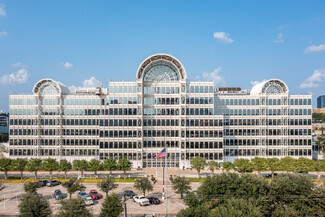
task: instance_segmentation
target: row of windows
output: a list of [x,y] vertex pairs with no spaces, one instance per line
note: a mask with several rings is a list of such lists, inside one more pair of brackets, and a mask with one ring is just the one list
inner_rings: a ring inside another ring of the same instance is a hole
[[[26,145],[30,146],[35,145],[59,145],[59,140],[53,139],[40,139],[38,144],[37,141],[38,140],[29,139],[10,139],[9,142],[10,145]],[[65,139],[61,141],[63,145],[83,145],[87,146],[94,145],[98,145],[98,140],[89,139],[87,140],[80,139],[78,140],[69,139]]]
[[265,131],[257,129],[225,129],[225,136],[251,136],[260,135],[260,133],[263,135],[306,135],[311,135],[311,130],[309,129],[292,129],[288,130],[274,129],[266,129]]
[[276,106],[283,105],[311,105],[311,99],[291,99],[288,101],[289,100],[283,99],[285,100],[277,99],[266,99],[268,100],[260,99],[221,99],[217,98],[216,101],[216,105],[222,106],[233,105],[237,106],[236,105],[240,106],[242,105],[246,106],[249,105],[255,106],[253,105],[259,105],[260,102],[261,104],[262,105],[271,105]]
[[252,115],[267,115],[271,116],[282,115],[311,115],[311,109],[287,109],[289,110],[283,109],[267,109],[266,111],[263,109],[215,109],[215,115],[233,115],[237,116],[237,115],[241,116]]
[[137,131],[100,131],[100,135],[98,136],[103,137],[116,138],[118,137],[123,138],[127,138],[138,137],[138,133],[140,138],[141,135],[141,131],[140,130],[137,134]]
[[[224,145],[227,146],[247,146],[262,145],[259,139],[247,139],[249,140],[243,139],[225,139],[224,142],[225,142]],[[289,141],[289,145],[293,145],[291,146],[298,145],[311,145],[311,140],[305,139],[292,139],[290,140]],[[283,144],[282,140],[270,139],[266,140],[266,145],[271,146],[280,146],[285,145],[287,144]]]
[[[11,149],[10,151],[10,155],[13,156],[54,156],[59,155],[58,151],[57,150],[49,149],[40,149],[37,153],[37,150],[29,149]],[[61,156],[97,156],[99,155],[99,151],[97,150],[83,149],[85,150],[73,150],[75,149],[69,150],[61,150]]]
[[141,102],[139,101],[138,103],[137,98],[138,97],[109,97],[109,99],[102,99],[102,105],[117,104],[136,104]]
[[144,119],[143,121],[143,125],[146,126],[179,126],[179,120],[177,119],[173,120],[175,119],[155,119],[157,120],[153,119]]
[[[229,157],[232,156],[259,156],[261,153],[262,152],[258,149],[238,149],[240,150],[234,149],[226,149],[225,152],[225,156]],[[291,149],[288,151],[288,155],[291,156],[310,156],[311,154],[311,150],[309,149]],[[286,156],[286,152],[282,152],[284,151],[280,149],[270,149],[265,151],[264,155],[271,156]]]
[[179,94],[179,87],[143,87],[143,93],[146,94]]
[[143,116],[144,115],[179,115],[179,109],[158,109],[148,108],[144,108]]
[[134,85],[130,86],[125,85],[121,86],[112,86],[114,85],[110,86],[109,85],[109,89],[108,87],[110,93],[137,93],[137,86]]
[[145,97],[144,100],[144,105],[178,105],[179,103],[179,98],[149,98]]
[[[186,97],[186,104],[213,104],[213,97]],[[182,98],[182,104],[184,104],[184,98]]]
[[[207,160],[215,160],[222,161],[223,159],[223,153],[208,153],[204,152],[206,153],[186,153],[186,160],[189,160],[199,157],[203,158]],[[183,157],[182,155],[182,159],[183,161]]]
[[[213,93],[213,86],[186,86],[186,93]],[[182,85],[182,92],[184,92],[184,88]]]
[[[186,137],[189,138],[212,137],[223,137],[223,131],[221,130],[217,131],[186,131]],[[182,137],[184,137],[183,133],[182,132]]]
[[[221,142],[186,142],[186,149],[222,149],[223,147],[223,143]],[[182,148],[184,148],[183,146]]]

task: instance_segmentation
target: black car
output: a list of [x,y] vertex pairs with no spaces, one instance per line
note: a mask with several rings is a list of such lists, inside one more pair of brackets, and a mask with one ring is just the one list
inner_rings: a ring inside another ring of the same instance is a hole
[[60,185],[62,183],[60,181],[54,180],[50,180],[52,181],[48,181],[46,185],[49,187],[56,186],[56,185]]
[[64,198],[64,196],[60,189],[56,189],[54,192],[54,195],[55,199],[59,199],[57,200],[62,199]]
[[131,190],[126,190],[120,195],[122,196],[126,195],[128,197],[132,199],[135,195],[136,197],[136,194]]
[[149,199],[150,204],[155,204],[156,205],[161,203],[161,201],[156,197],[147,197],[148,201]]
[[[266,174],[265,177],[268,178],[272,178],[272,174],[272,173],[268,173],[270,174]],[[274,176],[274,177],[278,175],[279,174],[275,173],[273,174]]]

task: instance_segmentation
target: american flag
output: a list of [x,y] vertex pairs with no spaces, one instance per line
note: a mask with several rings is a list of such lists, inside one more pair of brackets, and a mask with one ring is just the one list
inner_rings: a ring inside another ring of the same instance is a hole
[[166,157],[167,153],[166,155],[166,148],[163,148],[161,152],[157,155],[156,156],[154,159],[156,159]]

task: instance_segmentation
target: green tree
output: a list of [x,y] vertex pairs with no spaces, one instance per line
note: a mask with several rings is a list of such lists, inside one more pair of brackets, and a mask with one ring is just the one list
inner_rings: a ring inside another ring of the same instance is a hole
[[293,201],[292,196],[298,195],[299,196],[307,196],[311,194],[315,186],[312,180],[305,176],[300,175],[288,174],[279,174],[279,175],[273,178],[270,184],[270,190],[269,194],[271,195],[275,195],[276,202],[279,203],[283,202],[288,203],[292,203]]
[[52,215],[52,212],[48,200],[44,198],[40,198],[38,195],[28,194],[24,194],[21,198],[18,206],[19,212],[18,217],[47,217]]
[[49,171],[50,176],[50,180],[52,180],[52,175],[53,171],[58,170],[59,168],[59,164],[55,159],[51,158],[47,158],[42,161],[41,168],[42,169],[46,171]]
[[182,209],[177,215],[177,217],[207,217],[209,214],[210,210],[205,206],[201,205],[201,206],[194,207],[190,207],[185,209]]
[[272,174],[272,179],[274,176],[274,172],[278,170],[279,168],[279,159],[277,158],[267,158],[266,161],[266,165],[267,169],[269,169],[270,170]]
[[145,197],[145,195],[146,192],[149,192],[153,190],[153,187],[151,183],[148,178],[145,177],[139,178],[136,179],[134,184],[134,188],[142,192]]
[[12,169],[16,171],[20,171],[20,177],[22,180],[23,176],[23,173],[25,169],[28,162],[28,160],[23,158],[18,158],[12,161]]
[[41,167],[42,160],[40,159],[30,159],[27,164],[26,167],[26,169],[30,172],[34,172],[35,178],[36,180],[37,178],[37,174]]
[[62,170],[64,173],[65,179],[67,179],[67,172],[71,170],[72,168],[72,164],[66,160],[61,160],[59,165],[59,169],[60,173]]
[[107,176],[107,177],[97,184],[98,188],[100,188],[100,190],[106,193],[106,197],[108,196],[108,192],[111,190],[116,189],[118,185],[114,183],[114,178],[110,177],[112,176]]
[[241,159],[235,159],[234,164],[235,170],[239,172],[245,172],[243,173],[250,172],[252,171],[254,167],[252,163],[247,159],[243,159],[239,158]]
[[61,205],[57,214],[56,213],[56,217],[91,217],[92,215],[88,209],[87,208],[85,202],[82,198],[76,198],[68,200],[63,200],[61,201]]
[[116,159],[110,158],[106,159],[105,159],[103,163],[103,167],[105,171],[106,170],[110,171],[110,175],[112,175],[112,171],[117,169],[117,164]]
[[279,170],[288,172],[292,172],[295,168],[295,161],[297,160],[290,157],[284,157],[286,158],[282,158],[279,162]]
[[315,163],[315,171],[317,171],[318,179],[320,179],[319,171],[320,172],[324,172],[325,170],[325,159],[321,160],[320,160],[316,162]]
[[319,150],[323,153],[325,153],[325,136],[321,135],[323,136],[317,136],[316,144]]
[[121,199],[118,195],[113,193],[113,194],[110,195],[106,197],[103,203],[100,215],[100,217],[118,217],[123,211],[123,204]]
[[88,168],[86,168],[90,171],[93,171],[94,172],[94,176],[97,177],[97,171],[101,169],[102,167],[101,161],[96,159],[93,159],[89,161],[88,164]]
[[177,193],[181,195],[181,199],[183,199],[183,194],[189,191],[190,190],[191,190],[190,182],[188,178],[179,176],[178,176],[174,178],[172,184],[173,190],[174,188],[175,193]]
[[81,175],[81,178],[83,178],[83,174],[84,170],[86,170],[88,166],[88,162],[85,160],[74,160],[73,163],[73,168],[76,170],[80,171]]
[[66,188],[69,195],[69,199],[71,199],[73,193],[78,192],[76,191],[81,191],[85,190],[86,187],[79,182],[79,181],[75,179],[71,179],[67,182],[62,183],[62,186]]
[[0,161],[0,171],[3,171],[5,175],[5,179],[9,178],[8,177],[8,171],[10,171],[12,167],[12,160],[8,158],[1,158]]
[[24,191],[27,193],[33,193],[35,192],[37,188],[37,184],[33,182],[26,182],[28,183],[24,183]]
[[258,171],[259,174],[261,174],[259,173],[266,170],[266,159],[264,158],[256,157],[251,160],[251,161],[253,165],[255,171]]
[[218,162],[214,161],[208,161],[208,164],[207,162],[208,167],[212,174],[214,173],[214,170],[216,170],[220,168],[220,164]]
[[226,170],[228,173],[231,169],[235,168],[234,167],[233,163],[228,161],[229,162],[223,162],[222,165],[222,170]]
[[207,165],[207,163],[205,159],[200,157],[195,157],[197,158],[193,158],[190,162],[191,166],[193,169],[197,170],[198,176],[198,178],[200,178],[200,174],[201,170],[203,170]]
[[131,170],[132,166],[132,161],[131,163],[128,159],[124,158],[120,158],[118,161],[118,162],[117,166],[118,170],[123,171],[124,175],[124,179],[126,179],[126,171],[127,171]]
[[311,171],[315,171],[315,162],[313,160],[301,157],[299,159],[295,161],[295,169],[294,171],[296,172],[300,172],[307,173]]
[[237,198],[235,199],[225,200],[220,203],[210,214],[209,217],[214,217],[235,216],[241,216],[258,217],[263,216],[259,206],[258,201],[257,201],[253,199],[243,199]]

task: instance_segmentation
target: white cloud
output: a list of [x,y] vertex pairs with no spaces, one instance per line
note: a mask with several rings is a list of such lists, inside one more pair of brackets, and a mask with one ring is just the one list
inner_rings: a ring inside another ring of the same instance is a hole
[[[215,85],[215,86],[220,85],[225,85],[225,83],[224,79],[220,74],[220,72],[222,68],[221,67],[217,67],[219,68],[214,69],[211,73],[205,72],[202,73],[202,80],[207,81],[213,81]],[[201,76],[196,76],[195,78],[196,80],[200,80]]]
[[9,84],[13,85],[14,84],[22,84],[27,82],[29,75],[27,70],[23,68],[21,69],[20,69],[16,72],[8,75],[6,74],[1,77],[0,82],[3,84]]
[[72,92],[74,93],[78,90],[82,88],[96,87],[100,87],[102,86],[102,82],[98,81],[95,77],[91,77],[91,78],[87,80],[87,79],[83,81],[83,86],[78,86],[72,85],[68,87],[71,93]]
[[0,4],[0,16],[6,16],[5,5],[4,4]]
[[72,69],[73,68],[73,64],[72,64],[68,62],[62,64],[65,69],[68,70]]
[[229,44],[234,42],[234,40],[229,37],[230,35],[224,32],[215,32],[213,35],[214,38],[217,39],[218,42]]
[[319,44],[321,45],[316,46],[318,45],[313,45],[305,48],[304,52],[307,53],[313,53],[325,51],[325,44]]
[[267,81],[265,78],[264,80],[260,81],[253,81],[249,82],[253,85],[251,86],[254,86],[260,83]]
[[279,33],[274,41],[274,43],[283,43],[284,42],[283,35],[282,33]]
[[314,88],[318,87],[321,82],[325,81],[325,68],[321,68],[323,69],[318,69],[314,70],[313,74],[309,77],[302,83],[300,84],[300,88]]
[[0,31],[0,36],[7,36],[9,34],[7,32],[3,31],[1,33]]
[[22,68],[26,68],[29,66],[20,62],[15,63],[10,65],[16,68],[21,67]]
[[84,80],[83,82],[83,86],[86,87],[100,87],[102,84],[102,82],[98,81],[94,76],[92,77],[88,80]]

